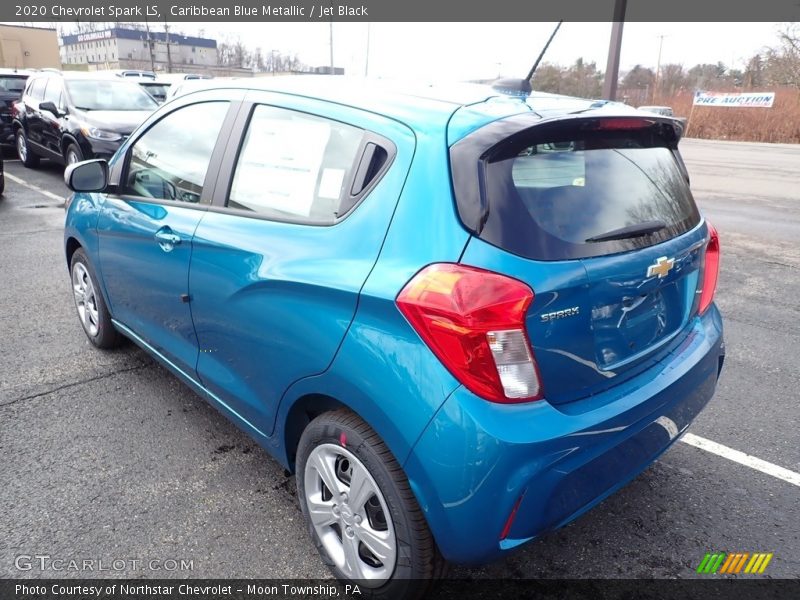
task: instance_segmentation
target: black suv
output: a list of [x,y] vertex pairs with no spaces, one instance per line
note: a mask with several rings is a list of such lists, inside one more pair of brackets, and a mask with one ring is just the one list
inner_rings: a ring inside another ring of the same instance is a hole
[[26,86],[26,81],[32,72],[14,69],[0,69],[0,145],[14,145],[14,130],[12,124],[12,108],[14,103],[20,99]]
[[55,73],[38,73],[30,77],[21,99],[14,104],[13,124],[19,158],[26,167],[37,167],[40,158],[48,158],[68,165],[89,158],[110,158],[124,140],[158,105],[152,97],[134,82],[84,73],[59,72]]

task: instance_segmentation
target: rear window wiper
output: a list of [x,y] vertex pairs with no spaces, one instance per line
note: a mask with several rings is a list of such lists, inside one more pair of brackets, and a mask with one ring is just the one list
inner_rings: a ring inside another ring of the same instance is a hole
[[617,240],[639,237],[655,233],[667,227],[665,222],[661,220],[654,220],[638,224],[622,227],[584,240],[589,243]]

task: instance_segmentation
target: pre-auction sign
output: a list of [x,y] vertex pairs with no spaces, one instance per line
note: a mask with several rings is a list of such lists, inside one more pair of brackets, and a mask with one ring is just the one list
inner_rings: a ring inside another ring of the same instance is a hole
[[757,107],[768,108],[773,106],[775,96],[775,92],[747,93],[725,93],[703,92],[695,92],[693,105],[698,106],[731,107]]

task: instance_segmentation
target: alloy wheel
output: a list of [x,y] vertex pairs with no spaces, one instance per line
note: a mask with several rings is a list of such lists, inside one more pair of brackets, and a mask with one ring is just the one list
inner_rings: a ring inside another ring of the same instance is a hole
[[27,160],[27,148],[25,139],[23,134],[17,134],[17,149],[20,160],[24,162]]
[[321,444],[312,450],[306,463],[304,475],[305,500],[309,519],[328,555],[336,565],[348,578],[361,581],[366,586],[379,586],[393,574],[397,556],[397,541],[387,503],[377,484],[364,465],[357,457],[345,448],[332,444]]
[[99,314],[96,293],[91,277],[85,265],[80,262],[76,262],[73,267],[72,272],[73,293],[79,317],[84,328],[91,337],[97,336],[99,329]]

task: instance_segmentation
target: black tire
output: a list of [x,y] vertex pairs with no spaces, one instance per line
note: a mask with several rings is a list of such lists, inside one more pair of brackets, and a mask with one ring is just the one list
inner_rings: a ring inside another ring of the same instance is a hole
[[64,157],[65,165],[68,166],[71,164],[84,160],[83,154],[80,148],[74,143],[69,143],[66,148],[64,152]]
[[[297,477],[298,498],[312,538],[323,560],[336,578],[342,581],[359,585],[362,596],[377,599],[411,599],[423,597],[433,584],[444,575],[446,564],[438,549],[402,468],[380,437],[357,415],[345,408],[320,415],[307,426],[300,439],[297,455]],[[310,519],[305,488],[306,465],[313,450],[323,444],[343,447],[359,460],[376,483],[388,507],[396,542],[396,562],[391,576],[379,587],[366,587],[363,580],[351,579],[337,566],[325,548]]]
[[40,157],[33,152],[29,145],[24,129],[21,128],[17,130],[15,139],[17,152],[19,159],[26,168],[34,168],[39,167]]
[[[111,316],[108,310],[98,284],[94,270],[83,249],[79,248],[73,254],[70,264],[71,286],[73,290],[73,295],[80,322],[90,342],[95,346],[102,349],[110,349],[119,346],[123,339],[111,322]],[[84,308],[82,313],[79,298],[79,294],[76,290],[78,278],[84,281],[86,276],[91,284],[91,297],[85,291],[83,295]],[[87,312],[91,313],[88,320],[85,316]]]
[[4,172],[0,171],[0,195],[4,194],[5,182]]

